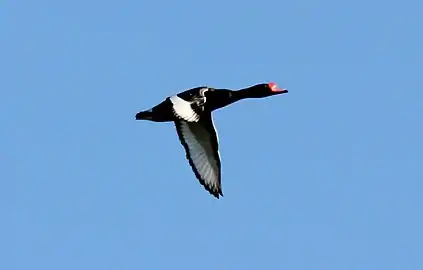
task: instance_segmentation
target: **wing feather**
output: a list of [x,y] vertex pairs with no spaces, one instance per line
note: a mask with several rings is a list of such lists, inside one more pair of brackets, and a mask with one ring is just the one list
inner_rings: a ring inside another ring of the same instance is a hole
[[219,151],[217,134],[214,127],[211,114],[203,116],[199,122],[176,121],[175,124],[179,139],[185,150],[186,156],[193,171],[200,183],[204,186],[207,191],[217,198],[223,195],[221,185],[221,164]]
[[173,112],[175,116],[182,120],[184,120],[190,122],[198,122],[200,119],[200,115],[194,111],[192,107],[190,102],[184,100],[176,95],[174,95],[169,98],[172,104]]

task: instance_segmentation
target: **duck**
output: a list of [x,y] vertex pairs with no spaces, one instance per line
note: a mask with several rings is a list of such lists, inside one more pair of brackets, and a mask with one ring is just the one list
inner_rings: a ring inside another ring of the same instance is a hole
[[228,106],[241,100],[259,98],[265,98],[286,93],[288,93],[288,89],[279,87],[274,81],[267,83],[262,83],[236,90],[215,88],[207,86],[201,86],[189,89],[174,95],[168,97],[157,105],[147,110],[137,112],[135,116],[135,120],[144,120],[156,122],[173,122],[180,142],[184,149],[186,158],[195,176],[201,185],[212,195],[218,199],[223,196],[221,180],[221,161],[219,147],[219,140],[212,116],[212,112]]

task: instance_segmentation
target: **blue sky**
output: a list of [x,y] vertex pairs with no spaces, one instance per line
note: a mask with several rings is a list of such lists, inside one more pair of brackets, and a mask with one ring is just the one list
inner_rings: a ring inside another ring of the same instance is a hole
[[[414,1],[167,1],[3,1],[0,11],[1,51],[1,178],[0,269],[23,269],[285,269],[360,270],[423,269],[422,166],[423,162],[422,25],[422,4]],[[274,81],[290,90],[289,94],[261,100],[242,101],[213,114],[220,138],[224,198],[217,201],[203,189],[192,174],[172,124],[135,122],[134,113],[155,105],[171,94],[200,85],[236,89],[267,81]]]

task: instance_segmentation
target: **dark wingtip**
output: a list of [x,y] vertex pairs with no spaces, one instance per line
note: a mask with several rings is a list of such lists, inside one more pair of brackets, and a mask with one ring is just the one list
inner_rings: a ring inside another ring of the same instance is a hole
[[216,193],[216,191],[212,192],[213,191],[208,190],[211,194],[212,195],[217,199],[219,199],[223,197],[223,193],[222,190],[218,190]]

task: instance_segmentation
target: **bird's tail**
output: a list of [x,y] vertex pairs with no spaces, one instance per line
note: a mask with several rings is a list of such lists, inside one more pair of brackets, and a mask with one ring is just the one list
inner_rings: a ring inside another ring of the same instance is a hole
[[153,114],[152,110],[147,110],[145,111],[141,111],[136,114],[135,119],[138,120],[152,120],[153,118]]

